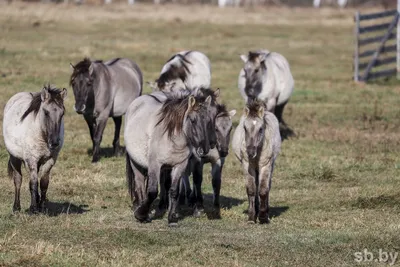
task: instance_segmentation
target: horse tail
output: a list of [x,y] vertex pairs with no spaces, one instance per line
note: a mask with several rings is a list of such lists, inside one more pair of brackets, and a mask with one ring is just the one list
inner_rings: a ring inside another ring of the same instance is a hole
[[14,169],[11,162],[11,159],[9,159],[8,162],[8,166],[7,170],[9,178],[11,179],[13,176]]
[[126,176],[128,188],[128,191],[130,195],[132,202],[134,198],[134,189],[135,191],[134,184],[135,186],[134,179],[134,173],[131,164],[131,159],[128,154],[127,152],[126,155]]

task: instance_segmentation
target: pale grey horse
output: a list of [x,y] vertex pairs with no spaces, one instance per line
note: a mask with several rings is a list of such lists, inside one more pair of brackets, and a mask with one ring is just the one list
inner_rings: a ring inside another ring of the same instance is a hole
[[211,163],[211,169],[213,192],[213,205],[215,216],[220,217],[220,203],[219,199],[221,186],[222,171],[226,156],[227,156],[229,151],[230,135],[232,128],[232,117],[236,114],[236,110],[232,110],[228,112],[225,105],[219,104],[217,106],[217,115],[215,121],[216,141],[217,139],[216,147],[210,150],[210,152],[204,157],[199,160],[195,158],[191,159],[188,172],[193,174],[194,188],[193,192],[190,187],[189,175],[183,176],[180,194],[180,202],[182,205],[185,201],[185,197],[189,197],[189,204],[194,206],[194,216],[200,216],[203,211],[203,198],[201,188],[203,177],[203,172],[204,164]]
[[289,100],[294,88],[294,82],[288,61],[280,54],[275,52],[270,52],[267,50],[260,50],[254,52],[250,51],[247,55],[241,55],[244,65],[240,72],[238,79],[238,86],[241,93],[246,102],[249,99],[258,99],[266,103],[267,110],[275,114],[278,119],[278,121],[286,125],[283,119],[283,111],[285,106]]
[[208,57],[204,54],[198,51],[181,51],[170,58],[163,67],[161,71],[158,79],[156,79],[155,83],[149,83],[153,91],[172,91],[175,89],[187,88],[185,89],[193,90],[196,88],[209,88],[211,84],[211,66]]
[[72,86],[75,98],[74,110],[79,114],[83,114],[88,125],[93,146],[93,155],[92,162],[97,162],[100,158],[100,144],[102,140],[102,135],[109,117],[113,118],[115,125],[115,132],[113,142],[114,156],[120,155],[123,152],[120,146],[120,130],[122,121],[122,117],[133,100],[142,94],[143,79],[141,70],[135,62],[125,58],[116,58],[104,63],[100,60],[92,61],[86,58],[75,65],[71,65],[73,72],[70,78],[70,85]]
[[177,209],[178,205],[177,201],[180,179],[186,170],[190,156],[202,157],[210,151],[209,135],[216,134],[207,126],[214,123],[208,115],[212,97],[194,94],[187,90],[173,93],[157,92],[139,97],[132,102],[126,114],[124,136],[127,154],[127,181],[133,204],[135,218],[142,222],[149,221],[149,211],[152,203],[158,194],[158,181],[161,180],[161,190],[165,190],[164,182],[160,173],[165,170],[170,170],[169,208],[168,221],[169,225],[175,225],[178,219]]
[[[21,92],[11,97],[7,103],[4,110],[3,125],[3,134],[6,148],[9,154],[8,169],[9,176],[13,178],[15,187],[15,199],[13,207],[13,212],[20,211],[20,191],[22,180],[21,166],[23,162],[30,175],[30,186],[31,200],[30,211],[36,213],[45,209],[46,197],[49,181],[50,171],[56,162],[59,153],[63,145],[64,137],[64,102],[67,92],[65,88],[61,90],[46,85],[41,92],[35,93]],[[41,194],[39,196],[38,187],[38,181],[39,177]]]
[[241,163],[246,181],[246,186],[249,204],[248,213],[248,221],[254,223],[258,217],[260,223],[269,223],[269,194],[271,187],[274,165],[281,148],[281,138],[279,130],[279,123],[275,115],[266,110],[263,102],[250,100],[247,104],[245,108],[239,124],[234,133],[232,141],[232,146],[235,154]]

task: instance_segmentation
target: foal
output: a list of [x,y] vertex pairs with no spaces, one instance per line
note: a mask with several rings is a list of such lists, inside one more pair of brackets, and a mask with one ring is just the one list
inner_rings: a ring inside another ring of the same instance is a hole
[[258,217],[260,223],[269,223],[269,192],[271,188],[272,175],[275,161],[280,151],[281,143],[281,138],[279,130],[279,123],[274,114],[266,110],[264,103],[255,100],[248,103],[245,108],[239,124],[234,133],[232,144],[233,149],[236,156],[242,164],[245,177],[247,179],[246,186],[249,204],[248,215],[248,221],[254,223]]

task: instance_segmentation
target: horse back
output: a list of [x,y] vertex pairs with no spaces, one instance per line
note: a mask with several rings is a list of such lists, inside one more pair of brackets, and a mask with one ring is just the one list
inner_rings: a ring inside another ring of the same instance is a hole
[[99,89],[105,91],[110,90],[109,94],[104,93],[104,96],[110,99],[100,99],[95,102],[109,103],[105,106],[111,106],[110,116],[116,117],[124,115],[130,103],[142,93],[143,79],[142,73],[138,65],[134,62],[125,58],[121,58],[119,59],[113,59],[104,63],[105,68],[99,70],[104,73],[102,76],[104,80],[101,84]]

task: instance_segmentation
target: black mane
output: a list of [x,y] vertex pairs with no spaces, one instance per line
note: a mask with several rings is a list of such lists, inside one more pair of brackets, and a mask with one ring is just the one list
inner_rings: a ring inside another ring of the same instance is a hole
[[[32,97],[32,100],[28,108],[24,113],[21,118],[21,122],[32,112],[34,112],[35,117],[36,116],[41,106],[42,101],[41,98],[41,92],[37,92],[35,93],[31,93]],[[53,102],[57,104],[58,106],[63,107],[63,99],[60,94],[62,91],[59,89],[48,85],[44,87],[46,88],[50,95],[49,103]]]
[[[89,68],[92,62],[91,61],[89,58],[85,57],[83,60],[76,64],[73,68],[74,69],[72,74],[70,78],[70,85],[72,85],[72,82],[78,75],[89,71]],[[103,62],[101,61],[95,61],[98,62]]]

